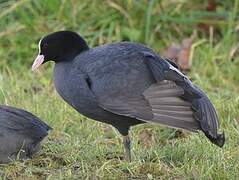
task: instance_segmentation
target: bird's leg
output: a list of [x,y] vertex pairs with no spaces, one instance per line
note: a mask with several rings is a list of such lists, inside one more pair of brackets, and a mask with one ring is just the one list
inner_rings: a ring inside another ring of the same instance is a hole
[[123,142],[125,150],[125,159],[129,162],[131,162],[131,143],[129,135],[125,135],[127,136],[123,136]]

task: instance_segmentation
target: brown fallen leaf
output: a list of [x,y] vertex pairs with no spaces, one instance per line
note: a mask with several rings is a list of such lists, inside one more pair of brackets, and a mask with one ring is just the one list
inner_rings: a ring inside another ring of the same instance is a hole
[[176,62],[178,55],[181,50],[181,49],[180,45],[174,43],[165,50],[164,51],[162,55],[169,58],[175,62]]
[[183,40],[182,44],[182,48],[178,55],[178,60],[177,62],[179,67],[183,70],[190,70],[191,66],[191,63],[189,62],[190,52],[193,40],[192,38],[187,38]]
[[191,37],[183,39],[182,43],[180,45],[174,44],[173,44],[164,50],[162,54],[163,57],[168,58],[178,65],[179,69],[183,70],[181,71],[186,71],[190,70],[191,66],[190,59],[190,54],[191,48],[193,41],[195,38],[195,33],[193,33]]

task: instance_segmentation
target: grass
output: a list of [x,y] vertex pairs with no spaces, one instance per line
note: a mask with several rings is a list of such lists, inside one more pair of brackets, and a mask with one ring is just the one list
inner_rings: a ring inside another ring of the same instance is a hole
[[[220,1],[221,3],[214,12],[204,11],[208,1],[181,1],[165,0],[159,1],[129,0],[116,1],[78,0],[41,0],[1,0],[0,5],[0,99],[1,103],[23,108],[32,112],[51,125],[54,129],[46,140],[41,151],[33,159],[25,161],[18,161],[5,165],[0,165],[0,179],[129,179],[237,179],[239,175],[239,138],[239,95],[239,58],[238,53],[232,58],[229,53],[238,43],[238,32],[234,31],[239,22],[239,1]],[[196,32],[197,37],[193,45],[195,47],[192,56],[193,65],[189,77],[198,85],[206,91],[218,111],[221,122],[221,128],[226,134],[226,145],[221,149],[213,145],[201,134],[181,134],[177,131],[154,124],[147,124],[134,127],[131,132],[133,143],[133,163],[128,163],[122,160],[123,152],[120,135],[113,128],[86,118],[77,113],[65,103],[55,92],[52,80],[52,64],[45,65],[36,74],[30,71],[31,64],[38,51],[37,43],[40,38],[50,32],[65,29],[70,29],[78,32],[86,39],[90,46],[96,46],[101,44],[125,40],[140,42],[148,45],[158,52],[173,42],[178,42]],[[211,29],[208,33],[198,27],[199,23],[212,24]]]

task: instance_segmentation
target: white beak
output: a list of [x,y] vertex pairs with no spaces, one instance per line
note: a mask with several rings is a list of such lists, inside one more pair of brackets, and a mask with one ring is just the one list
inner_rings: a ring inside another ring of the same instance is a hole
[[32,71],[35,71],[44,61],[44,55],[38,55],[35,60],[32,66]]

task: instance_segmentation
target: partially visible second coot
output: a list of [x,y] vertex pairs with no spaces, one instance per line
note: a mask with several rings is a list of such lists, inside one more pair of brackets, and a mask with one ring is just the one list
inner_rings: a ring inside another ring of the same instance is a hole
[[24,110],[8,106],[0,105],[0,163],[7,163],[17,159],[22,159],[31,158],[33,154],[39,151],[41,141],[48,135],[48,131],[53,128],[50,127],[34,115]]

